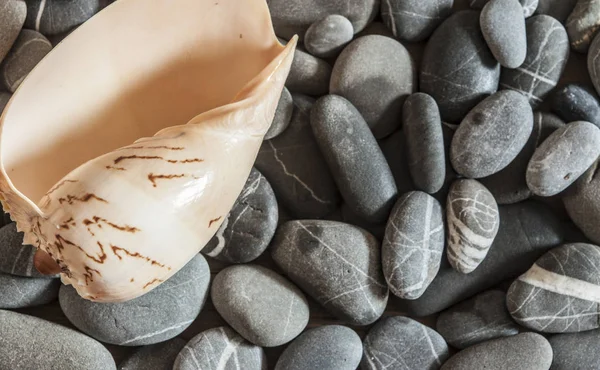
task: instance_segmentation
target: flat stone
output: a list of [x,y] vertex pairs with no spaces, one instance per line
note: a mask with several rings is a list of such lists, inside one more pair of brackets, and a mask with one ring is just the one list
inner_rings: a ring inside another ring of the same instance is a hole
[[434,330],[410,318],[401,316],[392,316],[383,319],[370,329],[363,343],[364,354],[361,366],[362,370],[393,369],[395,364],[402,364],[402,368],[411,369],[438,370],[449,356],[449,349],[441,335]]
[[292,95],[286,87],[284,87],[275,113],[274,118],[269,129],[265,135],[264,140],[268,140],[273,138],[279,135],[286,130],[290,123],[292,116],[294,107]]
[[388,221],[382,248],[382,262],[384,275],[393,294],[401,298],[413,300],[419,298],[425,291],[438,272],[442,258],[444,246],[444,225],[441,205],[435,198],[423,192],[413,191],[403,195],[397,202]]
[[279,227],[271,247],[273,259],[287,276],[335,316],[353,325],[368,325],[377,320],[384,312],[388,298],[388,289],[381,271],[380,244],[369,232],[351,225],[333,221],[309,220],[298,220],[288,222]]
[[68,31],[88,20],[101,9],[102,0],[27,0],[27,17],[24,27],[35,30],[45,35],[54,35]]
[[295,51],[294,58],[285,85],[291,92],[310,95],[322,95],[327,93],[329,88],[329,83],[332,73],[332,67],[325,61],[297,48]]
[[177,356],[186,344],[186,341],[180,338],[174,338],[168,341],[147,346],[141,347],[119,364],[118,370],[171,370]]
[[0,254],[2,257],[0,260],[0,273],[26,277],[46,278],[49,277],[38,272],[33,263],[33,257],[38,249],[30,245],[23,245],[23,234],[17,231],[15,223],[11,223],[0,228]]
[[275,370],[303,370],[308,369],[331,370],[356,370],[361,360],[363,347],[360,337],[351,329],[347,327],[336,325],[327,325],[315,328],[306,331],[292,342],[281,355],[275,367]]
[[525,370],[548,370],[552,362],[552,349],[546,339],[541,335],[534,333],[524,333],[513,336],[491,340],[468,348],[458,353],[452,357],[442,366],[442,370],[498,369]]
[[204,331],[192,338],[185,346],[178,355],[172,368],[172,370],[227,369],[263,370],[267,368],[266,357],[262,348],[250,343],[229,327],[222,326]]
[[525,60],[527,49],[527,40],[523,8],[517,0],[492,0],[484,6],[480,18],[481,31],[492,53],[501,66],[508,68],[516,68],[522,65]]
[[316,218],[323,217],[337,208],[340,198],[334,180],[316,141],[310,125],[310,111],[314,102],[313,98],[294,94],[294,110],[289,127],[279,136],[262,144],[255,164],[256,168],[268,179],[277,197],[295,218]]
[[205,255],[215,258],[221,261],[235,263],[245,263],[253,260],[260,256],[266,249],[274,234],[278,223],[278,207],[274,192],[266,179],[260,172],[253,168],[242,191],[233,207],[214,236],[201,251]]
[[336,14],[331,14],[311,25],[306,32],[304,40],[304,44],[308,52],[316,57],[327,58],[336,56],[354,37],[354,30],[351,22],[343,16]]
[[103,342],[125,346],[147,345],[165,341],[179,335],[195,320],[203,306],[208,295],[210,273],[208,265],[204,258],[199,253],[180,270],[170,278],[151,291],[137,298],[125,302],[115,303],[97,303],[81,298],[72,286],[61,286],[59,297],[60,306],[70,322],[83,332],[94,338]]
[[557,84],[566,66],[569,55],[569,41],[567,33],[562,24],[552,17],[544,15],[537,15],[526,20],[527,40],[527,54],[524,62],[519,68],[513,69],[503,68],[499,88],[515,90],[525,95],[533,107],[537,107]]
[[392,30],[394,36],[401,40],[411,42],[421,42],[428,38],[444,19],[446,19],[452,12],[454,0],[438,0],[434,1],[410,0],[387,0],[381,2],[381,15],[384,22],[389,29]]
[[600,105],[596,93],[585,87],[574,84],[570,84],[552,93],[552,110],[566,122],[585,121],[592,123],[600,127]]
[[548,339],[553,351],[553,360],[551,370],[557,370],[590,369],[595,369],[600,368],[600,358],[598,355],[598,344],[600,341],[600,330],[591,330],[579,333],[573,333],[557,334],[552,336]]
[[[534,14],[539,4],[539,0],[518,0],[522,7],[523,13],[525,18],[527,18]],[[476,9],[483,9],[486,4],[490,2],[490,0],[469,0],[471,8]]]
[[45,369],[94,370],[116,370],[116,366],[111,354],[102,344],[91,338],[67,327],[31,316],[9,311],[0,310],[0,359],[0,363],[4,368],[14,370],[26,370],[37,369],[41,366]]
[[538,259],[529,270],[512,283],[507,294],[507,307],[512,317],[521,325],[534,330],[547,333],[577,332],[599,328],[600,313],[598,309],[599,298],[597,293],[600,282],[600,277],[597,272],[600,265],[600,247],[590,244],[574,243],[564,245],[551,250]]
[[366,221],[374,223],[386,221],[397,196],[397,190],[392,173],[382,152],[368,126],[357,109],[345,98],[335,95],[328,95],[321,98],[316,102],[311,111],[311,126],[316,139],[344,200],[354,212]]
[[600,36],[596,36],[589,48],[588,55],[588,70],[590,78],[596,90],[596,92],[600,93]]
[[12,96],[13,95],[7,92],[0,92],[0,116]]
[[493,339],[519,334],[519,327],[512,319],[506,307],[506,293],[498,290],[491,290],[479,294],[444,311],[437,317],[436,329],[450,345],[458,349],[462,349]]
[[212,301],[217,311],[229,325],[248,341],[259,346],[272,347],[284,344],[294,339],[303,331],[309,321],[309,310],[308,303],[302,291],[288,280],[273,271],[259,265],[236,265],[224,269],[214,278],[211,291]]
[[508,90],[509,91],[500,91],[485,99],[469,112],[457,129],[452,140],[450,155],[451,162],[456,172],[470,178],[479,178],[486,177],[498,172],[506,167],[514,160],[525,145],[531,134],[533,127],[533,112],[526,97],[516,92]]
[[0,63],[8,53],[19,34],[24,24],[27,12],[27,7],[24,1],[14,0],[0,0]]
[[573,11],[569,16],[566,23],[566,27],[571,44],[572,49],[581,53],[586,53],[592,41],[600,29],[600,0],[578,0]]
[[572,12],[578,0],[539,0],[538,6],[534,14],[543,14],[551,16],[558,20],[559,22],[563,23]]
[[598,160],[575,183],[564,195],[562,199],[566,210],[570,218],[592,242],[600,244],[600,228],[597,227],[600,225],[600,178],[599,174],[600,164],[600,160]]
[[379,144],[391,170],[398,190],[398,194],[403,194],[409,191],[416,190],[412,180],[408,160],[407,145],[404,132],[400,129],[378,143]]
[[376,35],[370,35],[356,39],[345,48],[335,62],[329,87],[330,93],[342,96],[349,100],[358,110],[367,122],[375,137],[379,139],[389,135],[397,129],[401,122],[402,106],[406,97],[416,90],[416,77],[415,66],[410,55],[405,47],[397,41],[388,37]]
[[50,303],[56,299],[61,285],[59,279],[37,278],[31,278],[11,275],[0,272],[0,309],[12,309],[36,306]]

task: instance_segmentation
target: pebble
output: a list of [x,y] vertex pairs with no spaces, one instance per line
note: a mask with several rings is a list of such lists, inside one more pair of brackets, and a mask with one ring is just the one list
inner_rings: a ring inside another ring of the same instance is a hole
[[397,202],[388,221],[382,246],[382,256],[383,272],[392,293],[401,298],[412,300],[419,298],[425,291],[438,272],[442,258],[444,246],[444,223],[441,205],[435,198],[423,192],[413,191],[403,195]]
[[382,319],[370,329],[363,343],[364,353],[361,365],[362,370],[404,369],[437,370],[444,363],[449,356],[449,349],[441,335],[434,330],[410,318],[401,316],[393,316]]
[[387,0],[381,2],[381,16],[385,24],[392,31],[394,36],[401,40],[411,42],[421,42],[428,38],[444,19],[446,19],[452,12],[454,0],[437,0],[433,1],[411,0]]
[[62,310],[71,323],[83,332],[100,341],[123,346],[135,346],[152,344],[165,341],[182,333],[194,320],[198,315],[204,304],[208,295],[210,272],[206,261],[199,253],[179,271],[156,288],[140,297],[125,302],[115,303],[97,303],[81,298],[72,286],[61,286],[59,294],[59,300]]
[[233,263],[244,263],[252,261],[258,257],[265,251],[275,232],[278,221],[278,207],[274,192],[266,179],[260,172],[253,168],[238,199],[215,235],[200,252],[206,255],[215,258],[221,261]]
[[491,290],[479,294],[444,311],[437,317],[436,329],[453,348],[462,349],[493,339],[519,334],[519,327],[512,319],[506,307],[506,293],[499,290]]
[[12,94],[5,92],[0,91],[0,116],[12,96]]
[[442,366],[442,370],[498,369],[523,370],[548,370],[551,365],[553,356],[552,349],[548,341],[541,335],[534,333],[523,333],[513,336],[495,339],[470,347],[458,353],[452,357]]
[[229,327],[222,326],[206,330],[192,338],[179,353],[172,368],[174,370],[215,370],[234,369],[257,370],[267,369],[267,365],[264,350],[260,347],[250,343]]
[[272,139],[276,137],[286,130],[289,125],[292,118],[293,111],[294,107],[292,95],[286,87],[284,87],[275,113],[274,118],[269,129],[265,135],[264,140],[268,140]]
[[570,84],[555,91],[552,98],[552,110],[566,122],[585,121],[592,123],[600,127],[600,104],[595,93],[587,88],[576,84]]
[[572,12],[578,0],[539,0],[538,6],[534,14],[543,14],[551,16],[556,19],[560,22],[563,23]]
[[600,277],[597,272],[600,264],[600,247],[590,244],[574,243],[560,246],[551,250],[538,259],[529,270],[512,283],[507,294],[507,307],[513,318],[521,325],[536,331],[548,333],[577,332],[599,328],[600,311],[598,312]]
[[289,281],[273,271],[259,265],[236,265],[224,269],[215,276],[212,286],[211,293],[212,301],[217,311],[229,325],[247,340],[259,346],[272,347],[284,344],[292,340],[302,332],[309,320],[309,310],[308,303],[302,291]]
[[368,35],[356,39],[345,48],[337,59],[334,65],[330,83],[330,93],[342,96],[349,100],[358,110],[368,124],[376,138],[380,139],[389,135],[397,129],[401,122],[402,106],[406,97],[416,90],[416,77],[415,66],[410,54],[404,46],[397,41],[388,37],[377,35]]
[[0,260],[0,273],[26,277],[49,277],[38,272],[33,263],[33,257],[38,249],[30,245],[23,245],[23,234],[17,231],[15,223],[11,223],[0,228],[0,254],[2,257]]
[[363,348],[360,337],[351,329],[347,327],[336,325],[326,325],[306,331],[292,342],[281,355],[275,367],[275,370],[304,370],[308,369],[329,370],[356,370],[361,360]]
[[61,285],[59,279],[37,278],[33,278],[23,277],[0,273],[0,309],[12,309],[37,306],[49,303],[56,299]]
[[316,141],[310,125],[310,111],[314,102],[312,98],[302,95],[293,94],[294,102],[294,110],[289,127],[279,136],[262,144],[255,164],[256,168],[265,176],[271,185],[278,199],[295,218],[320,218],[330,213],[336,209],[339,203],[339,195],[333,178]]
[[534,194],[546,197],[558,194],[579,178],[596,160],[600,155],[600,129],[591,123],[583,121],[577,121],[569,124],[557,130],[548,137],[536,150],[528,165],[526,176],[528,187]]
[[571,44],[571,48],[576,51],[582,53],[586,53],[593,39],[600,29],[600,0],[578,0],[573,11],[569,16],[566,23],[566,27]]
[[293,60],[288,77],[286,81],[285,85],[291,92],[310,95],[322,95],[327,93],[329,88],[329,83],[332,73],[332,67],[325,61],[297,48],[295,52]]
[[403,130],[406,136],[407,152],[410,173],[416,188],[430,194],[438,192],[443,187],[446,174],[446,161],[443,130],[439,111],[436,101],[430,96],[423,93],[415,93],[406,99],[403,109]]
[[345,98],[335,95],[328,95],[318,99],[311,111],[311,126],[316,139],[344,200],[354,212],[366,221],[374,223],[386,222],[397,195],[397,190],[392,173],[382,152],[371,132],[369,127],[356,108]]
[[19,34],[24,24],[27,12],[27,7],[24,1],[14,0],[0,0],[0,63],[8,53]]
[[399,130],[386,138],[380,141],[379,144],[391,170],[398,190],[398,194],[403,194],[409,191],[416,190],[414,185],[412,179],[408,162],[407,145],[403,130]]
[[588,66],[588,70],[590,78],[596,90],[596,92],[600,94],[600,36],[594,37],[594,39],[589,49],[587,62]]
[[456,270],[465,274],[471,273],[478,267],[487,255],[497,233],[500,224],[498,206],[492,194],[482,184],[475,180],[461,179],[454,182],[451,187],[447,202],[448,243],[447,254],[450,265]]
[[442,120],[452,123],[458,123],[476,105],[487,96],[497,91],[500,74],[500,67],[488,48],[479,27],[479,12],[470,10],[455,13],[443,22],[435,31],[429,40],[425,49],[421,66],[420,79],[420,85],[421,91],[430,95],[436,100],[440,109]]
[[481,31],[492,53],[501,66],[508,68],[516,68],[522,65],[525,60],[527,49],[527,39],[523,9],[520,3],[516,0],[492,0],[484,6],[480,18]]
[[569,42],[567,33],[562,24],[552,17],[544,15],[538,15],[530,18],[526,21],[527,39],[527,54],[524,62],[521,67],[514,69],[503,69],[500,84],[501,89],[510,89],[525,94],[533,108],[537,107],[557,84],[565,68],[569,55]]
[[498,172],[506,167],[514,160],[525,145],[531,134],[533,127],[533,112],[526,97],[514,91],[506,90],[496,93],[485,99],[469,112],[456,131],[451,144],[450,156],[451,162],[456,172],[470,178],[479,178],[486,177]]
[[184,348],[186,341],[180,338],[174,338],[168,341],[148,346],[141,347],[131,355],[121,362],[118,368],[120,370],[171,370],[178,353]]
[[45,35],[53,35],[66,32],[81,24],[89,19],[101,9],[101,0],[72,0],[68,1],[60,0],[27,0],[27,17],[24,27],[35,30]]
[[553,360],[551,370],[557,370],[590,369],[600,369],[600,358],[598,355],[598,344],[600,341],[600,330],[591,330],[586,332],[576,333],[555,334],[548,339],[553,351]]
[[272,258],[288,277],[335,316],[353,325],[368,325],[377,320],[384,312],[388,298],[388,289],[381,270],[380,244],[371,234],[355,226],[339,222],[319,220],[298,220],[285,223],[278,230],[271,247]]
[[331,14],[311,25],[306,32],[304,40],[304,44],[308,52],[316,57],[325,58],[335,57],[354,37],[354,30],[351,22],[343,16],[335,14]]
[[116,370],[116,366],[111,354],[102,344],[91,338],[67,327],[31,316],[9,311],[0,310],[0,360],[3,368],[13,370],[52,369],[87,370]]
[[597,227],[600,225],[600,176],[598,176],[600,167],[600,159],[594,163],[594,164],[585,174],[581,176],[569,190],[565,192],[564,196],[562,197],[565,208],[570,218],[585,235],[590,240],[596,244],[600,244],[600,228]]
[[23,29],[14,43],[13,47],[4,59],[0,67],[0,79],[4,85],[10,92],[14,93],[19,86],[32,69],[50,52],[52,46],[48,40],[41,34],[33,30]]
[[[525,18],[527,18],[534,14],[539,4],[539,0],[518,0],[522,8],[523,12]],[[476,9],[483,9],[486,4],[490,2],[490,0],[470,0],[470,4],[471,8]]]

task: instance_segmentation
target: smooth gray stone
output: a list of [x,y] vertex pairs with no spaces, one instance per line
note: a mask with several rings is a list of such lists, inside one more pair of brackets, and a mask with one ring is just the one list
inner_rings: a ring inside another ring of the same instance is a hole
[[411,56],[405,47],[397,41],[388,37],[377,35],[368,35],[355,40],[344,49],[335,62],[330,83],[330,93],[345,97],[356,107],[370,127],[375,137],[379,139],[389,135],[397,129],[401,122],[402,106],[406,97],[415,91],[417,87],[415,66]]
[[538,6],[534,14],[545,14],[553,17],[562,23],[563,23],[571,13],[575,6],[578,0],[539,0]]
[[515,335],[519,333],[519,327],[512,319],[506,307],[506,293],[498,290],[491,290],[479,294],[444,311],[438,316],[436,324],[436,329],[450,345],[458,349],[463,349],[489,340],[507,336]]
[[444,146],[444,138],[441,119],[438,107],[434,99],[429,95],[422,93],[416,93],[409,96],[403,106],[403,131],[406,136],[407,152],[409,167],[414,184],[418,189],[430,194],[436,193],[443,187],[446,174],[446,158]]
[[223,326],[206,330],[192,338],[179,353],[171,370],[236,370],[240,369],[249,370],[266,370],[267,366],[265,353],[261,347],[251,344],[229,327]]
[[242,191],[233,207],[214,236],[201,251],[205,255],[215,258],[221,261],[235,263],[244,263],[252,261],[261,255],[269,244],[275,232],[278,221],[278,207],[274,192],[267,180],[260,172],[253,168]]
[[286,87],[284,87],[281,94],[275,114],[274,118],[269,129],[265,135],[264,140],[269,140],[279,135],[286,130],[289,125],[292,118],[293,111],[294,107],[292,95]]
[[525,96],[510,90],[497,92],[484,100],[469,112],[456,131],[451,144],[450,159],[456,172],[470,178],[479,178],[486,177],[498,172],[506,167],[514,160],[525,145],[531,134],[533,127],[533,112]]
[[31,70],[48,54],[52,48],[51,43],[41,34],[33,30],[23,29],[14,43],[12,48],[5,58],[0,66],[0,79],[3,84],[10,92],[14,93]]
[[291,92],[316,96],[326,94],[329,88],[329,84],[332,74],[332,67],[325,61],[297,48],[295,52],[292,64],[285,85]]
[[576,51],[582,53],[586,53],[592,41],[600,29],[600,0],[578,0],[573,11],[569,16],[566,23],[566,27],[571,44],[571,48]]
[[36,306],[50,303],[56,299],[61,285],[59,279],[37,278],[31,278],[11,275],[0,272],[0,309],[12,309]]
[[278,199],[289,211],[294,218],[317,218],[322,217],[330,213],[338,207],[340,197],[333,178],[315,139],[310,123],[310,111],[314,101],[311,97],[293,94],[294,102],[294,110],[289,127],[282,134],[275,138],[264,142],[259,151],[255,166],[267,179],[271,185]]
[[416,316],[426,316],[440,311],[448,307],[496,285],[503,281],[516,277],[527,270],[536,259],[549,249],[561,243],[563,239],[563,227],[550,208],[544,204],[531,201],[525,201],[514,205],[500,206],[500,224],[499,231],[486,258],[476,270],[467,275],[454,271],[444,257],[437,275],[423,295],[417,300],[401,300],[397,306],[400,311]]
[[[539,0],[518,0],[522,7],[523,13],[525,18],[527,18],[534,14],[539,4]],[[490,2],[490,0],[469,0],[471,8],[476,9],[483,9],[486,4]]]
[[34,266],[33,257],[38,249],[30,245],[23,245],[23,233],[18,233],[14,222],[0,228],[0,254],[3,258],[0,258],[0,273],[26,277],[47,278],[51,276],[44,275],[38,272]]
[[483,369],[506,370],[548,370],[552,362],[552,348],[546,339],[541,335],[534,333],[524,333],[513,336],[491,340],[468,348],[458,353],[452,357],[442,366],[441,370],[460,370]]
[[438,370],[449,356],[449,349],[441,335],[434,330],[410,318],[401,316],[392,316],[383,319],[370,329],[363,343],[364,353],[361,365],[361,370],[405,369]]
[[392,32],[395,37],[401,40],[411,42],[418,42],[426,40],[445,18],[447,18],[452,12],[454,0],[437,0],[433,1],[413,0],[387,0],[381,2],[381,15],[383,20],[386,25]]
[[68,31],[88,20],[101,9],[101,0],[27,0],[27,17],[24,27],[35,30],[45,35],[54,35]]
[[590,46],[588,53],[588,70],[590,78],[595,88],[596,92],[600,94],[600,36],[597,35]]
[[165,342],[164,342],[142,347],[126,358],[118,367],[119,370],[171,370],[177,356],[186,344],[186,341],[180,338],[174,338]]
[[7,92],[0,92],[0,116],[12,96],[13,95]]
[[311,25],[306,32],[304,40],[304,44],[308,52],[317,57],[324,58],[334,57],[354,38],[354,30],[351,22],[343,16],[335,14],[331,14]]
[[537,15],[526,20],[527,40],[527,54],[524,62],[520,68],[514,69],[503,68],[500,81],[500,88],[514,90],[521,93],[527,97],[533,108],[537,107],[557,84],[566,66],[569,55],[569,41],[567,33],[562,24],[552,17],[544,15]]
[[548,333],[577,332],[600,328],[597,291],[600,284],[600,277],[597,270],[600,265],[600,247],[592,244],[574,243],[564,245],[551,250],[538,259],[528,271],[513,282],[507,294],[507,307],[512,317],[521,325],[536,331]]
[[27,7],[24,1],[14,0],[0,0],[0,64],[8,53],[19,34],[25,21],[27,11]]
[[281,355],[275,367],[275,370],[303,370],[307,369],[330,370],[355,370],[358,366],[361,360],[363,348],[360,337],[351,329],[345,326],[333,325],[327,325],[315,328],[306,331],[292,342]]
[[570,84],[552,93],[552,110],[566,122],[585,121],[592,123],[600,127],[600,104],[596,95],[593,91],[583,86],[575,84]]
[[392,293],[401,298],[413,300],[418,298],[423,294],[438,272],[442,258],[445,238],[443,215],[440,203],[433,197],[423,192],[413,191],[403,195],[397,202],[388,221],[382,246],[382,262],[384,275]]
[[588,238],[595,243],[600,244],[600,228],[597,226],[600,225],[600,176],[598,176],[600,172],[600,160],[598,160],[575,183],[562,197],[565,208],[570,218],[585,235]]
[[591,330],[586,332],[576,333],[555,334],[548,339],[553,351],[553,361],[550,370],[571,370],[600,369],[600,358],[598,355],[598,343],[600,343],[600,330]]
[[379,242],[369,233],[357,227],[339,222],[318,220],[298,220],[289,222],[279,227],[271,247],[273,259],[287,276],[335,316],[353,325],[367,325],[373,323],[383,314],[388,300],[388,288],[382,273]]
[[47,369],[52,370],[116,370],[116,366],[111,354],[103,345],[91,338],[81,333],[58,324],[27,315],[9,311],[0,310],[0,363],[3,369],[18,370]]
[[484,7],[481,13],[480,20],[481,31],[492,53],[501,66],[508,68],[516,68],[522,65],[525,60],[527,49],[527,40],[525,24],[525,19],[522,6],[517,0],[490,0]]
[[97,303],[81,298],[72,286],[61,286],[59,294],[59,301],[62,310],[71,323],[80,330],[92,337],[103,342],[125,346],[147,345],[165,341],[179,335],[195,320],[203,306],[208,295],[210,273],[208,265],[204,258],[199,253],[172,277],[149,292],[137,298],[125,302],[115,303]]
[[536,150],[528,165],[526,176],[528,187],[535,194],[541,196],[550,196],[558,194],[578,179],[600,156],[600,129],[591,123],[583,121],[577,121],[569,124],[557,130],[546,139]]
[[416,190],[416,188],[413,183],[408,162],[407,146],[405,136],[403,130],[399,130],[379,142],[380,147],[387,161],[395,181],[398,190],[398,194],[403,194],[409,191]]
[[374,223],[386,222],[397,196],[397,190],[393,176],[385,158],[367,124],[358,111],[350,102],[341,96],[333,95],[328,95],[319,99],[312,108],[311,115],[311,126],[316,139],[344,200],[354,212],[366,221]]
[[292,340],[303,331],[309,321],[309,310],[308,303],[302,291],[288,280],[273,271],[259,265],[236,265],[224,269],[214,278],[211,291],[212,301],[217,311],[229,325],[248,341],[259,346],[272,347],[284,344]]

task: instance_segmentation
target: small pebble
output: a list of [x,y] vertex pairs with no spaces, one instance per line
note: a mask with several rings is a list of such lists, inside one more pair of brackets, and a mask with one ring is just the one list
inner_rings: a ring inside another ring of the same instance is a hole
[[481,13],[480,19],[481,31],[492,53],[501,66],[508,68],[516,68],[522,65],[525,60],[527,49],[527,40],[523,8],[517,0],[490,0],[484,7]]
[[570,218],[587,237],[593,242],[600,245],[600,228],[597,226],[600,225],[600,176],[598,176],[600,172],[600,160],[598,160],[575,183],[562,197],[565,208]]
[[324,58],[328,58],[336,56],[353,38],[354,34],[354,30],[351,22],[342,15],[332,14],[312,24],[306,32],[304,39],[304,44],[308,52],[317,57]]
[[566,122],[585,121],[592,123],[600,127],[600,104],[595,93],[585,87],[575,84],[571,84],[555,91],[552,98],[552,110]]
[[14,93],[29,73],[51,50],[52,46],[48,40],[41,34],[35,31],[27,29],[23,29],[16,40],[12,48],[5,58],[0,66],[0,79],[4,85],[10,92]]
[[600,0],[578,0],[573,12],[569,16],[566,23],[566,27],[571,44],[572,49],[581,53],[586,53],[592,41],[600,29]]
[[392,32],[395,37],[401,40],[411,42],[418,42],[423,41],[429,37],[439,24],[451,14],[454,0],[438,0],[434,1],[412,0],[387,0],[381,2],[381,16],[385,24]]
[[285,85],[291,92],[310,95],[322,95],[327,93],[329,88],[329,83],[332,73],[332,67],[325,61],[309,54],[299,49],[296,49],[293,61]]
[[27,12],[27,7],[24,1],[16,0],[0,0],[0,64],[8,53],[18,36],[24,24]]
[[171,370],[178,354],[184,347],[187,342],[180,338],[174,338],[165,342],[164,342],[142,347],[136,351],[119,364],[118,370]]
[[556,19],[560,22],[563,23],[572,12],[578,0],[539,0],[538,6],[534,14],[543,14],[548,15]]
[[379,144],[391,170],[398,190],[398,194],[403,194],[409,191],[416,190],[416,188],[413,184],[408,161],[407,144],[403,130],[399,130],[386,138],[380,141]]
[[552,336],[548,339],[553,351],[553,360],[551,370],[600,369],[600,358],[598,355],[598,343],[600,343],[600,330],[596,329],[579,333],[573,333],[557,334]]
[[290,123],[292,116],[294,107],[292,95],[286,87],[284,87],[276,110],[274,118],[269,129],[265,135],[264,140],[269,140],[279,135],[286,130]]
[[600,34],[594,38],[594,39],[589,49],[588,54],[588,70],[590,78],[596,90],[596,92],[600,94]]
[[59,279],[37,278],[33,278],[10,275],[4,273],[0,273],[0,309],[12,309],[37,306],[49,303],[56,300],[61,285]]
[[[539,4],[539,0],[518,0],[522,7],[523,13],[525,18],[527,18],[534,14]],[[490,2],[490,0],[470,0],[470,4],[471,8],[476,9],[483,9],[486,4]]]
[[101,0],[27,0],[27,17],[24,27],[35,30],[47,36],[62,33],[70,30],[86,21],[101,9]]

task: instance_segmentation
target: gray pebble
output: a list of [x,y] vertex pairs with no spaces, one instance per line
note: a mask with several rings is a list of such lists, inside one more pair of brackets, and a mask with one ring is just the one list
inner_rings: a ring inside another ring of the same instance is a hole
[[59,279],[33,278],[23,277],[0,273],[0,309],[12,309],[42,305],[54,301],[57,297],[61,285]]
[[0,116],[12,96],[12,94],[5,92],[0,91]]
[[288,89],[284,87],[275,113],[274,118],[269,129],[265,135],[264,140],[268,140],[273,138],[279,135],[286,130],[290,123],[292,117],[294,105],[292,96]]
[[576,5],[573,11],[568,18],[566,23],[566,27],[573,50],[583,53],[586,53],[592,41],[600,28],[600,0],[578,0]]
[[165,342],[164,342],[142,347],[126,358],[118,367],[119,370],[171,370],[178,354],[182,350],[186,343],[186,341],[180,338],[174,338]]
[[553,92],[552,103],[552,110],[566,122],[585,121],[592,123],[600,127],[600,104],[596,95],[592,90],[582,86],[574,84],[570,84]]
[[210,275],[209,267],[204,258],[198,254],[172,277],[154,289],[140,297],[125,302],[115,303],[97,303],[81,298],[72,286],[62,286],[59,295],[60,306],[68,319],[80,330],[94,338],[103,342],[126,346],[134,346],[152,344],[168,340],[182,333],[194,320],[198,315],[204,304],[207,297]]
[[0,260],[0,273],[4,273],[14,275],[26,277],[49,277],[38,272],[34,265],[33,257],[38,249],[30,245],[23,245],[23,234],[17,231],[15,222],[0,228],[0,254],[2,257]]
[[418,42],[423,41],[429,37],[439,24],[451,14],[454,0],[437,0],[433,1],[413,0],[386,0],[381,2],[381,15],[384,22],[389,29],[392,30],[394,36],[399,39],[410,42]]
[[587,62],[588,66],[588,70],[590,78],[597,92],[600,94],[600,34],[594,38],[594,39],[589,49]]
[[403,194],[409,191],[416,190],[412,180],[408,161],[407,144],[403,130],[399,130],[386,138],[380,141],[379,144],[391,170],[398,190],[398,194]]
[[45,35],[54,35],[68,31],[86,21],[101,9],[101,0],[27,0],[27,18],[25,22],[25,27],[35,30]]
[[356,107],[378,139],[387,136],[397,129],[401,122],[402,106],[406,97],[416,90],[416,76],[415,67],[411,57],[406,48],[397,41],[388,37],[377,35],[369,35],[356,39],[345,48],[335,62],[330,83],[330,93],[345,97]]
[[309,320],[309,310],[308,303],[303,293],[296,286],[280,275],[264,267],[256,265],[236,265],[224,269],[215,276],[212,286],[211,293],[212,301],[217,311],[229,325],[247,340],[259,346],[270,347],[282,345],[292,340],[302,332]]
[[540,0],[537,8],[534,14],[543,14],[551,16],[558,20],[559,22],[563,23],[571,13],[575,6],[578,0]]
[[360,337],[351,329],[343,326],[335,325],[326,325],[306,331],[292,342],[281,355],[275,367],[275,370],[305,370],[309,369],[328,370],[355,370],[358,366],[361,360],[362,354],[362,343]]
[[332,67],[325,61],[297,48],[295,52],[292,64],[285,85],[291,92],[316,96],[326,94],[329,88],[329,83],[332,73]]
[[548,339],[553,351],[553,361],[550,370],[571,370],[578,369],[582,370],[589,369],[600,369],[600,358],[598,355],[598,343],[600,343],[600,329],[577,333],[573,333],[557,334],[552,336]]
[[600,225],[600,178],[599,174],[600,166],[600,160],[598,160],[575,183],[564,195],[562,199],[566,210],[570,218],[589,239],[596,244],[600,244],[600,228],[597,226]]
[[0,63],[8,53],[19,34],[25,21],[27,11],[27,7],[24,1],[16,0],[0,0]]
[[351,22],[342,15],[332,14],[312,24],[305,33],[304,44],[308,52],[317,57],[325,58],[334,57],[351,41],[354,35],[354,30]]
[[381,263],[379,242],[366,231],[351,225],[333,221],[311,220],[298,220],[288,222],[279,228],[272,244],[272,255],[274,260],[287,276],[328,310],[337,317],[354,325],[367,325],[373,323],[383,314],[388,298],[388,289],[381,271]]
[[527,49],[527,40],[523,8],[517,0],[492,0],[486,4],[481,13],[480,19],[481,31],[492,53],[496,59],[503,67],[510,68],[516,68],[522,65],[525,60]]
[[[525,18],[527,18],[534,14],[539,4],[539,0],[518,0],[522,8],[523,14]],[[471,8],[476,9],[483,9],[486,4],[490,2],[490,0],[469,0]]]
[[23,29],[16,40],[11,50],[6,56],[0,66],[0,79],[4,85],[9,91],[14,93],[19,86],[29,73],[51,50],[52,46],[48,40],[41,34],[33,30]]

